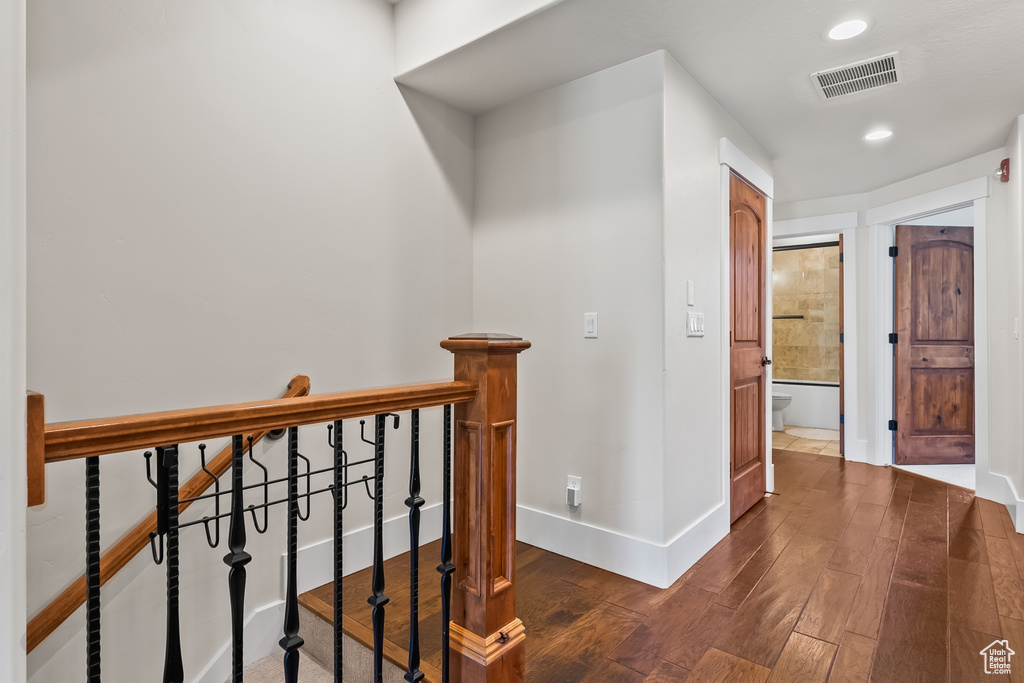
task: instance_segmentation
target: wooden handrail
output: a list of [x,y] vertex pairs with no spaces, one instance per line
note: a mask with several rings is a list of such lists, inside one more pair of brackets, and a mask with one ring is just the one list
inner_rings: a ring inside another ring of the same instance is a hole
[[[83,574],[28,622],[26,638],[27,651],[31,652],[61,624],[75,612],[86,601],[86,578]],[[157,531],[157,514],[155,510],[120,539],[103,554],[100,561],[100,585],[104,585],[136,555],[148,545],[150,533]],[[202,494],[213,484],[213,479],[201,470],[180,488],[180,498],[193,498]],[[310,381],[307,376],[299,375],[292,379],[282,399],[292,399],[309,395]],[[218,477],[231,466],[232,450],[230,444],[216,455],[206,467]],[[252,435],[254,444],[262,439],[270,430],[265,429],[244,435],[246,439]],[[179,513],[187,509],[192,502],[184,502],[179,505]],[[35,394],[41,405],[41,395]]]
[[476,397],[479,385],[466,381],[449,382],[271,400],[76,422],[49,424],[45,426],[45,459],[47,463],[163,445],[178,444],[209,438],[225,437],[253,431],[300,425],[471,401]]

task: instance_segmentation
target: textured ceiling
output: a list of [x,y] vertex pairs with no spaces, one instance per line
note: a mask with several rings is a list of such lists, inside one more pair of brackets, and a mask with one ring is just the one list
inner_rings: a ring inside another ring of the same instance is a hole
[[[666,49],[774,159],[776,201],[783,202],[865,192],[1003,146],[1014,118],[1024,112],[1024,0],[905,0],[878,2],[823,0],[565,0],[547,10],[493,33],[398,77],[399,81],[475,114],[659,49]],[[902,84],[822,102],[814,92],[809,73],[899,50],[905,79]],[[833,42],[822,36],[831,25],[851,16],[869,17],[873,25],[867,32],[846,42]],[[871,127],[890,126],[896,133],[887,141],[868,143],[861,138]]]

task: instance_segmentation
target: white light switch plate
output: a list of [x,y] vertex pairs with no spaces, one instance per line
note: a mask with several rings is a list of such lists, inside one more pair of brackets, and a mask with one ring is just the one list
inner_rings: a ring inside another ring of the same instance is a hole
[[687,311],[687,328],[686,337],[704,337],[704,314],[700,312]]
[[584,338],[598,338],[598,313],[594,312],[595,313],[584,313],[584,320],[585,324],[584,329]]

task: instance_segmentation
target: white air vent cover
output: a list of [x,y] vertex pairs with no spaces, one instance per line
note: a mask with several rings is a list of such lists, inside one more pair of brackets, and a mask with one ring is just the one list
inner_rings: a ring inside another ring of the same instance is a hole
[[825,101],[862,91],[894,84],[902,81],[901,65],[898,51],[845,66],[812,73],[811,78],[820,97]]

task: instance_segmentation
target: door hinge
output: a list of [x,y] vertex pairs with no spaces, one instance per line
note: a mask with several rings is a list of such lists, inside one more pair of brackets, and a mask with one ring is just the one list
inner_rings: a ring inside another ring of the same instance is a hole
[[839,422],[841,425],[844,424],[845,415],[841,413],[839,417]]
[[839,340],[840,344],[843,344],[844,342],[844,333],[841,332],[839,336]]
[[841,263],[844,262],[844,252],[840,252],[839,256],[839,260]]
[[888,343],[893,344],[897,344],[898,342],[898,333],[889,333],[888,336]]
[[898,256],[898,247],[896,246],[891,246],[888,250],[888,254],[889,256],[894,258]]
[[898,427],[898,422],[895,420],[889,420],[888,423],[888,429],[893,432],[897,431]]

